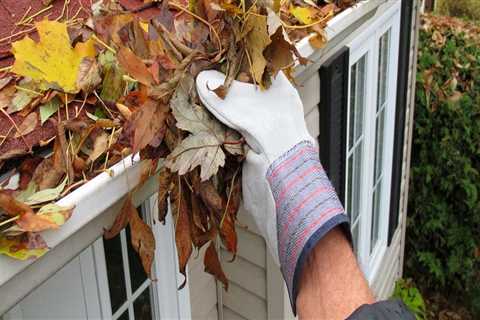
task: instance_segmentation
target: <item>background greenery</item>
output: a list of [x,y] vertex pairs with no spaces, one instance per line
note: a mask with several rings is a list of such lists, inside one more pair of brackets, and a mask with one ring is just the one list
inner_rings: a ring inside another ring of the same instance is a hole
[[480,20],[480,0],[437,0],[438,2],[436,6],[438,13],[442,15],[462,17],[475,20]]
[[411,277],[426,296],[447,305],[467,309],[474,319],[480,319],[480,121],[480,29],[473,25],[449,18],[425,17],[420,36],[420,43],[414,132],[406,247],[406,276]]

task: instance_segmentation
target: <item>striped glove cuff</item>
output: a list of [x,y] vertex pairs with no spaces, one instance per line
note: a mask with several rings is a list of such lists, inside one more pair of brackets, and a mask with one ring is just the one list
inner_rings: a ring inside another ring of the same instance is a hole
[[339,225],[345,225],[348,231],[349,220],[345,213],[336,193],[320,163],[318,150],[310,141],[304,141],[295,146],[271,164],[267,172],[267,179],[270,185],[276,205],[277,219],[278,252],[282,272],[288,288],[292,308],[295,314],[295,303],[298,292],[298,284],[302,268],[311,252],[316,245],[330,230]]

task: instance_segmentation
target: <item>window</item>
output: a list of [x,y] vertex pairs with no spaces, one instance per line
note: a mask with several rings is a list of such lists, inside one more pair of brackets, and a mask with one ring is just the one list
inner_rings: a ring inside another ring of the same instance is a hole
[[398,49],[398,36],[400,11],[396,11],[390,14],[386,14],[374,22],[350,44],[349,81],[346,133],[345,190],[345,208],[351,220],[351,224],[354,246],[359,262],[370,282],[375,276],[387,247],[390,192],[391,182],[395,104]]
[[119,235],[110,240],[98,239],[94,245],[95,263],[99,294],[101,312],[104,318],[115,320],[142,320],[180,318],[190,317],[190,302],[188,284],[180,291],[176,290],[184,278],[178,273],[177,258],[175,245],[172,218],[168,213],[165,226],[156,219],[156,195],[152,197],[137,209],[144,221],[151,225],[156,240],[157,246],[152,275],[156,281],[148,279],[137,254],[132,247],[129,227],[121,231]]

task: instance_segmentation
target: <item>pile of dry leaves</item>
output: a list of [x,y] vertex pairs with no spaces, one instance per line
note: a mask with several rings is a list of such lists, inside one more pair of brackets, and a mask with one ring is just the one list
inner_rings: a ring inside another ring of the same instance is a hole
[[[204,69],[219,69],[228,75],[225,85],[212,89],[223,98],[234,79],[257,84],[262,89],[267,89],[272,78],[282,69],[288,76],[297,60],[303,63],[289,37],[296,40],[314,31],[312,45],[324,45],[323,29],[329,19],[353,2],[345,0],[334,3],[293,0],[277,1],[269,5],[255,1],[221,0],[165,0],[156,2],[135,0],[105,0],[94,5],[89,18],[62,21],[23,19],[33,25],[38,33],[38,42],[26,37],[11,44],[15,64],[4,69],[0,81],[0,165],[5,177],[0,192],[0,253],[19,259],[41,256],[48,248],[38,232],[61,227],[71,215],[74,209],[58,206],[55,201],[84,184],[130,154],[139,152],[144,168],[142,181],[158,173],[159,188],[158,201],[160,220],[164,220],[167,210],[167,197],[171,199],[180,269],[185,275],[185,267],[193,249],[209,244],[205,257],[205,269],[227,285],[215,248],[217,239],[235,256],[237,249],[235,222],[241,198],[241,166],[246,150],[243,137],[215,120],[200,103],[194,85],[194,77]],[[150,227],[142,221],[128,196],[111,230],[106,231],[105,238],[115,237],[127,224],[131,228],[133,247],[137,250],[148,275],[151,268],[155,243]]]

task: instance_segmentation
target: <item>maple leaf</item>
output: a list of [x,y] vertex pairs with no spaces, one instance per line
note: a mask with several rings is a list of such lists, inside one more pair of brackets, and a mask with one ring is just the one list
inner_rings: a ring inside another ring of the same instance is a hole
[[218,172],[219,167],[225,166],[225,155],[216,137],[208,132],[200,132],[199,134],[191,135],[184,139],[173,151],[167,158],[165,164],[169,168],[174,172],[178,172],[179,175],[183,175],[198,166],[202,167],[200,176],[203,181],[207,180]]
[[48,87],[62,89],[66,92],[76,93],[78,90],[76,83],[78,77],[79,67],[81,62],[84,57],[94,57],[95,53],[92,41],[85,44],[79,43],[73,50],[70,44],[66,23],[62,23],[54,21],[44,20],[35,24],[40,38],[38,43],[28,37],[25,38],[12,44],[12,50],[16,59],[12,69],[14,73],[37,80],[45,81]]
[[256,83],[258,83],[261,88],[265,88],[263,80],[263,76],[267,62],[263,54],[265,49],[271,42],[267,29],[267,16],[252,14],[246,18],[244,25],[244,30],[243,35],[246,41],[246,45],[251,61],[251,73]]
[[290,5],[289,12],[300,22],[305,25],[312,24],[315,20],[316,12],[314,8],[312,7],[303,7]]

